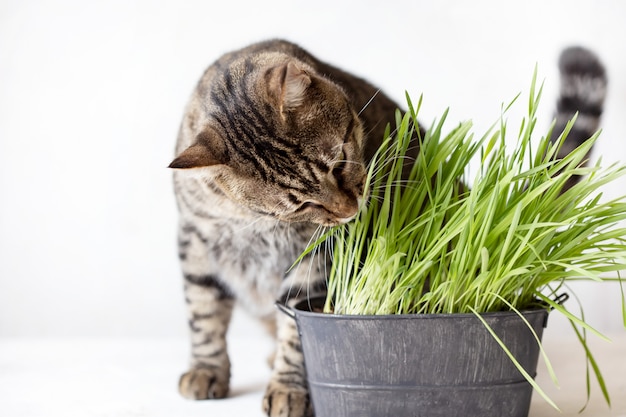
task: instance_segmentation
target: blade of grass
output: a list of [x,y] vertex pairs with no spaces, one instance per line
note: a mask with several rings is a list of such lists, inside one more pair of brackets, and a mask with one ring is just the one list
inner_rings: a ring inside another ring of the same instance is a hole
[[501,339],[478,312],[474,309],[470,307],[470,309],[475,316],[480,320],[490,334],[499,345],[518,370],[541,397],[556,410],[560,411],[559,407],[557,406],[541,388],[534,379],[523,367],[510,351]]

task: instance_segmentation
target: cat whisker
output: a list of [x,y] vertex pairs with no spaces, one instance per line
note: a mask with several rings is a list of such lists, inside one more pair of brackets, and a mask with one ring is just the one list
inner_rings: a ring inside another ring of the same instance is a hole
[[358,113],[358,116],[360,116],[362,112],[366,109],[380,92],[380,89],[377,89],[377,90],[368,101],[362,108]]
[[[385,149],[383,153],[378,155],[378,161],[382,161],[386,163],[392,158],[395,152],[395,149],[391,146],[390,146]],[[378,162],[379,165],[382,162]],[[391,133],[390,137],[393,135]]]
[[[416,186],[421,184],[422,182],[415,180],[408,180],[401,179],[393,181],[392,187],[399,186]],[[380,185],[378,186],[373,188],[372,191],[376,191],[378,190],[383,191],[386,189],[386,185]]]
[[272,229],[272,233],[275,237],[277,235],[281,222],[279,219],[275,219],[273,228]]
[[366,165],[363,163],[358,161],[344,160],[339,160],[334,163],[336,163],[353,164],[362,166]]
[[240,228],[235,231],[238,233],[244,231],[245,229],[252,228],[254,225],[263,220],[263,217],[260,216],[256,218],[244,225]]
[[[319,247],[315,247],[311,253],[299,260],[297,264],[292,267],[295,271],[295,275],[299,275],[298,271],[302,266],[302,264],[306,259],[308,263],[308,268],[305,273],[306,281],[306,288],[307,296],[311,293],[310,286],[310,278],[312,274],[312,270],[314,265],[313,259],[317,258],[318,250]],[[312,234],[308,242],[307,246],[310,246],[314,242],[320,238],[326,231],[324,226],[318,225]],[[291,298],[295,283],[292,280],[289,284],[289,287],[287,291],[287,298]],[[298,298],[303,288],[299,286],[295,294]]]
[[[394,162],[398,160],[404,160],[402,165],[406,165],[407,162],[412,163],[417,159],[413,157],[405,155],[406,156],[400,156],[388,155],[382,154],[383,158],[382,162],[378,164],[378,165],[373,172],[374,177],[378,176],[382,170],[388,170],[389,166]],[[390,173],[386,173],[382,178],[385,178]]]
[[[380,124],[380,121],[378,121],[373,124],[372,124],[367,132],[365,132],[365,136],[367,137],[371,137],[372,133],[375,132]],[[397,128],[396,128],[389,132],[388,138],[389,137],[394,137],[397,132]],[[375,96],[375,94],[361,111],[362,112],[373,99]]]
[[[306,279],[307,299],[311,299],[311,273],[313,266],[313,262],[309,262],[309,269],[307,272]],[[321,270],[322,266],[319,264],[323,261],[323,256],[320,256],[321,250],[320,245],[316,246],[311,254],[312,259],[317,259],[317,268]],[[325,226],[318,225],[309,243],[310,244],[315,241],[325,233]]]
[[338,144],[332,147],[332,149],[334,152],[338,152],[342,149],[344,144],[343,143],[339,143],[341,144]]

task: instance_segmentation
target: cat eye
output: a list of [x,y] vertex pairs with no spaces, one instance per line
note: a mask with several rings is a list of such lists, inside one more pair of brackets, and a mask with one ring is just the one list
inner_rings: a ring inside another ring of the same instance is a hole
[[303,211],[307,209],[322,209],[323,207],[322,205],[309,201],[308,201],[304,203],[295,211],[298,212]]

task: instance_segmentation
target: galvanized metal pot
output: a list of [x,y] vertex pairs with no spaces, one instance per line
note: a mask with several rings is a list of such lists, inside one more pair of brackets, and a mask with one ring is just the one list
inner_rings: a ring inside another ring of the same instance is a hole
[[[295,318],[301,338],[311,395],[316,417],[406,417],[528,417],[532,388],[478,318],[471,314],[356,316],[325,314],[312,311],[323,304],[323,299],[304,300],[293,309],[281,306],[282,310]],[[482,316],[528,373],[535,376],[539,350],[537,341],[525,322],[514,312],[486,313]],[[540,309],[522,312],[540,339],[547,322],[548,310]]]

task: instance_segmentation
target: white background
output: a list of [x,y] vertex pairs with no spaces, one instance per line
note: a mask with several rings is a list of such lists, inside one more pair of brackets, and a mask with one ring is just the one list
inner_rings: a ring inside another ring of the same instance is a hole
[[[626,2],[620,1],[396,1],[179,1],[130,0],[84,1],[3,0],[0,4],[0,337],[40,338],[85,337],[140,338],[183,338],[187,332],[175,241],[176,213],[168,170],[178,126],[186,100],[205,67],[224,52],[266,38],[283,37],[301,44],[319,57],[369,79],[401,103],[406,89],[415,98],[424,93],[422,120],[429,121],[450,106],[450,121],[473,118],[478,133],[498,118],[501,104],[528,88],[535,63],[545,84],[540,130],[547,129],[558,90],[557,56],[563,47],[577,43],[593,48],[603,59],[609,72],[610,86],[603,123],[604,132],[594,154],[608,164],[626,158]],[[591,323],[607,332],[622,331],[618,286],[593,284],[580,287],[585,309]],[[611,197],[623,192],[625,184],[614,184],[605,191]],[[238,331],[247,332],[251,327],[247,319],[239,318]],[[565,323],[555,319],[550,326],[565,331]]]

